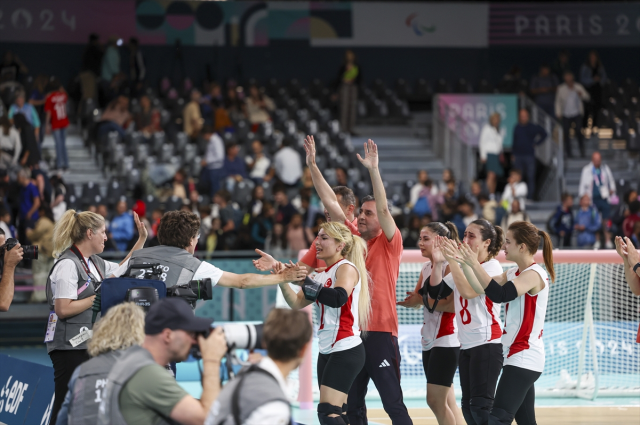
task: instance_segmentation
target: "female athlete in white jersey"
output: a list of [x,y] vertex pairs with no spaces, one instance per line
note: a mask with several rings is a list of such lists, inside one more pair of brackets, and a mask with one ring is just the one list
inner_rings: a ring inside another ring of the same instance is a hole
[[319,340],[319,354],[317,366],[317,375],[320,388],[320,402],[318,406],[318,417],[321,425],[344,425],[348,423],[346,412],[346,403],[350,387],[365,363],[365,350],[360,337],[361,330],[366,331],[371,309],[367,272],[365,266],[367,251],[366,241],[352,233],[344,224],[335,222],[321,224],[321,229],[315,242],[317,257],[326,263],[327,269],[317,275],[315,279],[307,278],[301,285],[303,290],[296,294],[288,284],[280,285],[284,297],[290,307],[298,310],[314,302],[319,320],[318,336]]
[[[410,308],[430,307],[424,309],[424,321],[422,329],[422,350],[423,366],[427,381],[427,403],[435,415],[440,425],[449,425],[464,424],[464,419],[461,412],[456,403],[453,387],[453,379],[458,366],[460,343],[458,339],[453,300],[453,294],[439,301],[434,312],[432,312],[434,300],[427,297],[425,285],[427,278],[431,276],[432,265],[443,261],[442,255],[437,249],[434,253],[432,248],[437,236],[442,236],[458,242],[458,234],[456,226],[450,222],[445,223],[433,222],[422,228],[418,245],[421,251],[422,256],[430,260],[423,265],[416,287],[413,292],[408,292],[405,300],[396,304]],[[442,271],[442,276],[449,274],[449,267],[444,263],[445,267]]]
[[[463,245],[458,248],[444,240],[444,250],[447,257],[463,262],[463,270],[475,292],[485,295],[496,303],[507,303],[505,309],[505,330],[502,339],[504,350],[504,366],[495,397],[488,423],[494,425],[511,424],[514,418],[519,425],[536,425],[534,405],[535,399],[534,383],[544,370],[545,355],[542,337],[549,292],[549,275],[555,280],[552,252],[552,243],[547,233],[538,229],[531,223],[520,221],[511,224],[507,230],[504,248],[507,260],[515,262],[518,267],[509,269],[504,273],[492,277],[478,262],[476,253],[467,245]],[[543,256],[547,272],[534,261],[533,257],[537,250],[541,239],[543,243]]]
[[[468,283],[459,265],[455,261],[448,261],[451,273],[442,278],[442,263],[434,265],[429,281],[428,295],[436,300],[447,296],[453,292],[458,335],[461,346],[459,361],[459,369],[462,394],[462,413],[468,425],[486,424],[493,404],[496,385],[503,363],[501,339],[502,329],[499,317],[500,305],[494,303],[484,295],[478,295]],[[463,240],[477,252],[477,258],[490,275],[496,275],[502,272],[502,268],[496,258],[503,244],[503,233],[499,226],[494,226],[486,220],[481,219],[472,222],[466,228]],[[439,250],[444,238],[439,236],[433,250]]]

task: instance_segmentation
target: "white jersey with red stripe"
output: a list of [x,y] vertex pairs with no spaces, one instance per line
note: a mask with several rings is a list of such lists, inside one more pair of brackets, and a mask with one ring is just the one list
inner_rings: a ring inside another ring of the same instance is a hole
[[[423,308],[424,316],[423,326],[421,331],[422,339],[422,351],[428,351],[434,347],[460,347],[460,343],[458,339],[456,322],[454,313],[433,311],[435,312],[431,313],[425,308]],[[424,264],[421,272],[423,280],[422,287],[424,287],[427,279],[432,274],[432,263],[429,261]],[[445,262],[442,267],[443,275],[448,263]]]
[[[336,308],[329,307],[316,301],[314,304],[319,318],[319,327],[318,331],[319,347],[319,352],[323,354],[347,350],[356,346],[362,343],[360,336],[358,309],[359,297],[361,287],[359,278],[357,284],[349,296],[347,301],[342,307]],[[354,264],[345,259],[342,259],[327,268],[324,272],[317,274],[314,280],[322,283],[325,288],[335,288],[337,270],[341,267],[345,265],[351,266],[357,269]]]
[[[533,270],[539,274],[545,285],[541,291],[534,295],[527,293],[506,304],[505,311],[505,327],[502,339],[504,347],[505,366],[509,365],[539,372],[543,372],[545,360],[545,352],[542,336],[549,294],[550,281],[547,272],[539,265],[535,263],[524,270]],[[515,267],[508,270],[506,276],[508,281],[512,281],[521,273]]]
[[[469,300],[463,298],[460,294],[454,282],[453,276],[450,273],[443,278],[443,282],[453,289],[457,326],[458,324],[458,338],[461,345],[461,349],[468,349],[488,343],[501,343],[502,329],[502,324],[500,320],[500,304],[494,303],[485,295],[481,295]],[[496,259],[493,259],[482,263],[483,269],[492,277],[500,275],[503,273],[502,267]]]

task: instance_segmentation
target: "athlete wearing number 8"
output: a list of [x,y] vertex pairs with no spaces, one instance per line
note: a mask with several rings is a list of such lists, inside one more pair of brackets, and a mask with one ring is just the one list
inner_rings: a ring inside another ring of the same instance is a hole
[[[501,339],[502,327],[499,317],[501,307],[485,296],[477,294],[469,284],[456,259],[445,255],[445,259],[449,262],[451,273],[442,278],[438,271],[438,264],[434,264],[429,283],[429,296],[435,299],[446,297],[453,292],[458,333],[461,346],[459,364],[460,381],[462,392],[462,409],[465,420],[469,425],[486,424],[493,404],[496,385],[503,363]],[[493,225],[485,219],[472,221],[465,230],[463,242],[473,248],[482,267],[491,275],[496,275],[502,272],[502,268],[495,258],[500,251],[504,238],[501,228]],[[446,238],[438,237],[434,249],[440,250]]]
[[[534,405],[535,399],[534,383],[544,370],[545,355],[542,337],[549,292],[550,279],[555,280],[552,253],[552,243],[547,233],[538,229],[530,223],[521,221],[512,223],[508,228],[504,248],[506,259],[517,263],[517,268],[511,268],[499,275],[491,275],[478,261],[476,252],[468,245],[458,246],[443,241],[443,250],[447,257],[462,262],[462,268],[471,286],[477,294],[484,294],[496,303],[506,303],[505,312],[505,331],[502,339],[504,347],[504,366],[489,419],[488,423],[494,425],[511,424],[514,418],[519,425],[536,425]],[[543,243],[543,256],[547,272],[532,260],[542,239]]]

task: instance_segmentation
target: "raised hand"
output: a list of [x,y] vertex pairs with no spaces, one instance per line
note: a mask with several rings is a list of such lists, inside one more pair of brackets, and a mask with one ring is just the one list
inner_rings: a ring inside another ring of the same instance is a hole
[[395,303],[398,305],[408,308],[418,308],[423,306],[423,299],[421,295],[416,292],[406,292],[407,296],[406,296],[405,300]]
[[467,243],[463,242],[460,246],[459,252],[461,256],[461,260],[466,264],[470,266],[478,262],[478,252],[473,250]]
[[378,167],[378,150],[376,145],[373,140],[369,139],[367,143],[364,143],[364,149],[365,155],[364,160],[358,153],[357,156],[358,160],[369,170],[374,169]]
[[628,253],[628,248],[625,242],[620,236],[616,236],[614,241],[615,243],[615,247],[617,252],[623,259],[627,259]]
[[625,237],[627,255],[628,260],[631,267],[635,266],[639,261],[640,263],[640,256],[638,252],[634,246],[632,241],[627,237]]
[[138,231],[140,240],[146,240],[148,236],[148,232],[146,227],[144,223],[140,220],[138,214],[135,212],[133,212],[134,221]]
[[306,163],[309,167],[316,164],[316,149],[315,145],[314,136],[308,135],[304,141],[304,147],[306,154]]
[[293,265],[293,267],[285,267],[281,274],[289,281],[295,283],[299,282],[305,279],[307,272],[306,268],[298,265]]
[[258,249],[255,249],[255,252],[261,256],[258,260],[252,260],[254,266],[257,270],[262,271],[271,271],[278,262],[270,255]]
[[440,237],[437,237],[432,243],[432,261],[434,264],[439,263],[443,263],[445,260],[445,256],[444,256],[441,248],[442,242],[440,241]]
[[442,254],[449,263],[461,261],[461,256],[459,250],[454,241],[442,236],[437,236],[437,242],[439,245],[440,250]]

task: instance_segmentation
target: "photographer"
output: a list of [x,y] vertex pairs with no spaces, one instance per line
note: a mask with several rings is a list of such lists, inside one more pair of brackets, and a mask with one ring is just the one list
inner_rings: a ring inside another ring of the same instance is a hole
[[[120,264],[105,261],[97,255],[103,252],[107,238],[104,217],[91,212],[77,212],[69,209],[55,225],[53,239],[53,254],[57,259],[47,279],[47,299],[51,312],[49,319],[45,339],[48,353],[53,363],[55,386],[55,400],[52,408],[51,425],[55,425],[55,421],[67,391],[67,385],[76,367],[89,359],[86,341],[91,338],[92,317],[93,313],[92,307],[96,294],[96,290],[104,278],[116,272]],[[141,248],[146,240],[147,231],[134,212],[134,216],[140,237],[131,252]]]
[[133,253],[129,262],[113,275],[118,276],[131,265],[129,276],[136,277],[140,275],[139,269],[134,266],[144,263],[158,263],[164,268],[160,279],[166,283],[166,287],[170,288],[176,285],[188,283],[192,280],[211,279],[211,284],[242,289],[267,286],[304,279],[307,271],[301,267],[289,268],[282,274],[261,275],[257,274],[237,274],[224,271],[206,262],[201,261],[193,256],[200,236],[200,219],[196,214],[184,211],[173,211],[163,214],[157,232],[157,236],[161,245],[140,250]]
[[68,384],[69,389],[57,418],[57,425],[78,424],[96,424],[98,411],[109,372],[118,359],[123,355],[124,350],[132,346],[142,344],[145,336],[144,331],[145,314],[141,307],[130,302],[120,304],[113,307],[95,324],[93,337],[88,343],[88,353],[92,358],[76,368]]
[[[0,284],[0,312],[7,312],[12,302],[14,293],[14,277],[15,269],[22,259],[23,257],[23,250],[19,244],[9,250],[4,252],[3,265],[0,265],[0,268],[2,268]],[[0,228],[0,246],[5,246],[6,236],[3,230]]]
[[[107,385],[98,414],[98,424],[103,425],[163,424],[177,422],[189,425],[193,424],[202,425],[212,403],[217,397],[220,390],[220,370],[221,360],[228,349],[222,328],[218,327],[205,339],[201,334],[209,330],[212,320],[196,317],[187,303],[180,298],[165,298],[154,303],[145,317],[145,338],[141,347],[131,347],[118,361],[109,372]],[[199,346],[203,361],[202,392],[201,399],[197,400],[188,394],[167,371],[164,366],[170,362],[178,362],[186,360],[193,345]]]
[[301,364],[306,350],[311,349],[310,342],[312,335],[312,327],[306,314],[300,311],[284,309],[272,309],[263,326],[263,342],[269,356],[262,359],[259,364],[250,366],[224,387],[208,414],[205,425],[287,425],[291,423],[291,409],[287,395],[288,391],[286,380],[288,375]]

